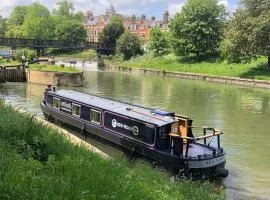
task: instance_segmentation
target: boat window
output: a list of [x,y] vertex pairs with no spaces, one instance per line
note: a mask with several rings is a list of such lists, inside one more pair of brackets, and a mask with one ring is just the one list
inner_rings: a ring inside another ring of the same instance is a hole
[[101,112],[96,110],[91,109],[90,114],[90,121],[95,123],[100,124],[101,122]]
[[76,104],[72,104],[72,115],[74,115],[80,117],[81,113],[81,106]]
[[60,99],[58,98],[54,98],[53,96],[53,107],[59,109],[60,107]]

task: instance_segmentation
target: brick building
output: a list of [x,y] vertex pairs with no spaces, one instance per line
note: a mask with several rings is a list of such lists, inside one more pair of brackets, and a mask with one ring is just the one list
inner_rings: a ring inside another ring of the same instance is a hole
[[107,10],[106,11],[104,15],[94,16],[92,11],[88,11],[86,14],[85,27],[87,31],[88,39],[89,42],[98,42],[100,37],[100,34],[104,28],[110,21],[113,16],[118,16],[123,20],[123,24],[126,30],[132,33],[133,33],[144,41],[148,41],[149,40],[151,28],[156,27],[160,28],[163,30],[167,30],[169,21],[169,14],[167,10],[163,15],[163,20],[156,20],[155,16],[154,18],[153,16],[150,20],[148,19],[147,19],[145,15],[142,15],[140,19],[137,19],[135,15],[131,17],[125,17],[121,15],[116,13],[114,8],[111,4],[111,7]]

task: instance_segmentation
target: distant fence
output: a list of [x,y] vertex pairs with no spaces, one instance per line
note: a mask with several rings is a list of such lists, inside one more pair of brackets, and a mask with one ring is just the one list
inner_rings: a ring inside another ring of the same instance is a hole
[[26,76],[25,67],[23,66],[8,66],[2,67],[4,66],[0,67],[0,83],[11,82],[26,82]]

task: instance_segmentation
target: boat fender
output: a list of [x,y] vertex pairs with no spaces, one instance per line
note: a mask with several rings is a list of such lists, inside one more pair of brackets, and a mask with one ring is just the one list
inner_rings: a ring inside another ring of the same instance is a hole
[[215,172],[217,177],[223,177],[223,178],[227,177],[229,172],[228,171],[227,169],[220,167],[216,169]]

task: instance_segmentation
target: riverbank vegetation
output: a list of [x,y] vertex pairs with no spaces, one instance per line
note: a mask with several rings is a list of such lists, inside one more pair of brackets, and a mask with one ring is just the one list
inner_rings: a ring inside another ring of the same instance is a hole
[[52,56],[59,58],[68,58],[73,59],[88,60],[92,60],[97,59],[97,54],[95,50],[93,50],[89,49],[91,50],[87,50],[79,51],[81,50],[73,51],[53,51],[49,52],[49,55]]
[[192,73],[214,75],[223,76],[227,76],[245,78],[263,80],[270,80],[270,71],[268,71],[266,67],[267,60],[264,56],[247,64],[237,63],[232,63],[228,64],[227,62],[220,60],[216,60],[216,57],[212,60],[197,62],[193,60],[193,58],[190,59],[186,57],[178,57],[172,54],[156,57],[152,53],[148,53],[141,56],[124,61],[116,57],[108,61],[113,63],[116,66],[128,67],[141,68],[153,69],[163,71],[187,72]]
[[30,66],[29,64],[29,69],[32,70],[45,71],[52,72],[56,72],[73,73],[77,73],[82,71],[77,68],[69,66],[60,66],[54,65],[38,64],[31,64]]
[[7,66],[13,65],[17,65],[22,64],[20,62],[13,60],[8,59],[4,59],[0,58],[0,65]]
[[7,106],[0,102],[0,153],[1,157],[0,174],[0,199],[92,199],[172,199],[183,200],[188,199],[201,200],[205,199],[220,200],[225,199],[223,190],[215,188],[212,183],[182,180],[178,181],[169,179],[168,175],[145,165],[132,165],[122,158],[105,159],[83,148],[69,143],[63,136],[56,133],[56,131],[42,125],[38,122],[29,113],[27,115],[15,112],[11,107]]
[[[120,50],[113,60],[118,65],[126,67],[148,68],[160,70],[186,72],[223,76],[229,76],[265,80],[270,80],[270,71],[269,26],[266,25],[270,23],[269,12],[269,5],[264,1],[245,0],[241,1],[241,7],[235,11],[234,15],[228,18],[228,16],[223,5],[214,0],[189,0],[170,22],[168,31],[164,31],[159,28],[155,28],[151,29],[150,38],[148,42],[144,47],[145,55],[141,56],[135,53],[127,58]],[[123,51],[127,50],[124,48],[119,48]],[[256,8],[252,5],[257,5]]]

